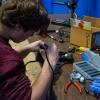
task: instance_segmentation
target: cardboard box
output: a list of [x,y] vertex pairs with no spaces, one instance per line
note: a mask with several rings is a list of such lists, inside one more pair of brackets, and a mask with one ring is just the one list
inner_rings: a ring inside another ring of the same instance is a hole
[[[70,43],[74,45],[83,47],[90,48],[91,50],[92,46],[91,48],[92,44],[92,36],[94,32],[100,31],[100,18],[96,18],[87,16],[84,16],[83,20],[79,21],[78,19],[76,23],[74,20],[74,23],[71,19],[71,28],[70,39]],[[74,25],[77,24],[76,26]]]

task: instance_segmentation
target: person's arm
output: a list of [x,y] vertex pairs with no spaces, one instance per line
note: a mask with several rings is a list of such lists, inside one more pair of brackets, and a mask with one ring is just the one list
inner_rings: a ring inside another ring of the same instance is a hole
[[[53,78],[53,74],[51,69],[48,63],[47,59],[45,59],[42,70],[36,82],[35,83],[32,87],[32,95],[31,100],[46,100],[43,98],[45,98],[48,91],[48,89],[50,86]],[[54,45],[47,51],[48,53],[47,52],[49,60],[49,61],[54,71],[55,69],[58,57],[58,51],[56,45]]]
[[40,47],[40,45],[43,45],[45,43],[41,40],[37,41],[27,45],[24,47],[18,50],[17,50],[20,54],[22,57],[23,58],[25,58],[30,52],[34,52],[39,51]]

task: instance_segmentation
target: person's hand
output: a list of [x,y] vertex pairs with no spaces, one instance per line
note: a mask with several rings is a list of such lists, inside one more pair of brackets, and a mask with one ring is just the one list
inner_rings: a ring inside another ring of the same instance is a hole
[[[58,50],[56,45],[55,44],[51,44],[53,45],[49,46],[46,52],[47,52],[47,56],[51,66],[53,69],[54,70],[55,70],[58,59]],[[48,62],[46,58],[45,60],[47,62]]]
[[27,46],[27,48],[31,51],[39,51],[41,45],[44,45],[44,42],[42,40],[38,40],[38,41],[32,43]]

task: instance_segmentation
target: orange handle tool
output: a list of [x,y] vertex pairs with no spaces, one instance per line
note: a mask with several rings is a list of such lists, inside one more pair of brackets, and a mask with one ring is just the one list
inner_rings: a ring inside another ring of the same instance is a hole
[[81,95],[83,93],[81,85],[80,86],[78,82],[75,82],[73,83],[76,88],[80,93]]
[[70,86],[72,82],[71,82],[69,79],[66,83],[64,90],[65,93],[67,93]]

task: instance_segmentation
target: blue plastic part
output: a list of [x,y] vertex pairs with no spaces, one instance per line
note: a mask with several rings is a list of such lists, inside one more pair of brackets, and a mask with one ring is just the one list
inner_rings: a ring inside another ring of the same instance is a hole
[[91,84],[89,88],[89,91],[93,93],[100,93],[100,80],[94,80]]
[[82,60],[85,61],[89,61],[89,60],[86,54],[85,53],[84,51],[82,54]]
[[89,91],[93,93],[100,93],[100,88],[93,85],[90,85]]

